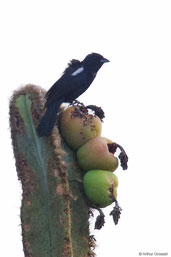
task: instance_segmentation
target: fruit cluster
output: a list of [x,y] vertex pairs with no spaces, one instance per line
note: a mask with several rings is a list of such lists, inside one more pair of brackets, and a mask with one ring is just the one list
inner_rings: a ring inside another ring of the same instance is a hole
[[[109,139],[101,136],[102,126],[102,121],[103,113],[102,109],[94,106],[89,106],[94,112],[90,115],[88,108],[80,104],[76,105],[72,106],[63,111],[60,121],[60,127],[62,135],[67,144],[73,148],[76,151],[77,159],[79,166],[86,172],[83,179],[84,190],[91,207],[98,209],[103,208],[115,202],[115,206],[111,214],[113,217],[115,224],[117,224],[120,214],[121,209],[118,204],[117,200],[117,193],[118,181],[117,177],[113,172],[117,169],[119,161],[115,154],[117,149],[119,148],[121,152],[119,156],[120,162],[123,169],[127,169],[127,164],[128,158],[123,148]],[[100,210],[100,222],[97,220],[95,227],[99,229],[103,226],[104,221],[104,216]]]

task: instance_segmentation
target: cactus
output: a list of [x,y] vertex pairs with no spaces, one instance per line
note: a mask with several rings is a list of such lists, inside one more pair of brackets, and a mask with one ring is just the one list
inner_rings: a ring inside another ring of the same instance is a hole
[[75,152],[69,147],[65,143],[61,137],[57,127],[54,128],[51,136],[42,138],[38,137],[35,129],[44,111],[44,99],[45,91],[38,87],[32,85],[28,85],[13,93],[10,103],[10,120],[11,134],[18,177],[21,182],[22,186],[21,222],[22,230],[23,246],[25,257],[86,257],[95,255],[93,251],[94,245],[94,237],[89,235],[89,209],[83,197],[83,185],[77,181],[82,180],[83,173],[77,165]]

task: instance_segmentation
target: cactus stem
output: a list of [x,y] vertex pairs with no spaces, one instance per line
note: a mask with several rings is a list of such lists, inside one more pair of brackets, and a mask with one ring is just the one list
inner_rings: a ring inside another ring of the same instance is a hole
[[71,183],[74,178],[82,179],[83,174],[81,169],[77,165],[75,152],[67,146],[61,137],[57,127],[54,128],[50,137],[37,137],[36,128],[44,111],[44,99],[45,91],[36,86],[30,85],[26,86],[14,92],[10,102],[10,118],[11,134],[18,177],[21,182],[23,191],[22,195],[21,218],[23,245],[25,257],[90,257],[94,256],[93,248],[95,244],[93,239],[89,235],[89,225],[88,221],[89,215],[89,210],[82,193],[82,183]]

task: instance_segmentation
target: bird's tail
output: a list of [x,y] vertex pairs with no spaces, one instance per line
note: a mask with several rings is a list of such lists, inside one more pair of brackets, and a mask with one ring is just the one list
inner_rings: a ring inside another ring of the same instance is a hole
[[51,103],[48,107],[44,115],[41,119],[39,124],[37,128],[37,132],[40,137],[45,136],[49,136],[54,126],[56,120],[56,116],[59,108],[62,102],[62,100],[60,101]]

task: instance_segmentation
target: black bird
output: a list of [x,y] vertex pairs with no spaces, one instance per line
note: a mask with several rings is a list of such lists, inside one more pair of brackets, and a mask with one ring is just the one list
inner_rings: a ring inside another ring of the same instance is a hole
[[54,126],[56,120],[56,116],[59,108],[62,103],[67,102],[71,103],[78,97],[87,90],[95,78],[98,71],[104,63],[109,62],[109,61],[101,55],[96,53],[91,53],[85,57],[85,59],[81,62],[77,60],[73,59],[68,65],[60,79],[56,81],[52,87],[48,91],[45,96],[46,100],[45,106],[47,109],[38,126],[37,131],[39,136],[49,136]]

